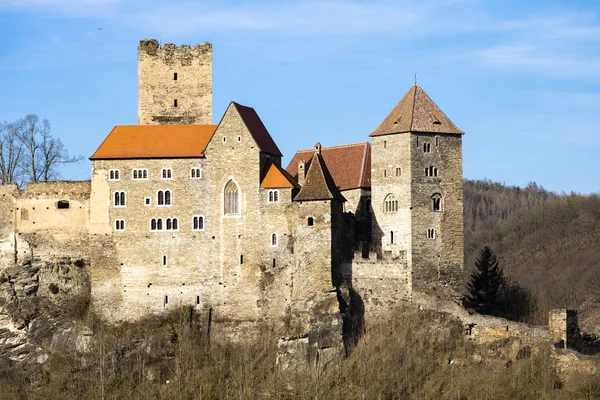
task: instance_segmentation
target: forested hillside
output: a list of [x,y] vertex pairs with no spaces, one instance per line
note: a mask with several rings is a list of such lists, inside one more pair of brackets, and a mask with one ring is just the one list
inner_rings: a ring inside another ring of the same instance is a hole
[[532,295],[530,322],[542,324],[546,322],[548,309],[560,307],[576,308],[580,310],[580,320],[588,332],[597,334],[600,330],[600,298],[600,199],[599,195],[558,194],[547,191],[533,182],[525,188],[513,187],[489,181],[475,181],[465,180],[464,191],[465,237],[465,263],[467,277],[474,264],[480,249],[487,245],[497,254],[506,275]]

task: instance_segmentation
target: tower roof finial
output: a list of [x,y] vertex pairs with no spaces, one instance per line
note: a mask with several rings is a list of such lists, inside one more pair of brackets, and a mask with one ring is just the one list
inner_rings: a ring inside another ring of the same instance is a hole
[[417,79],[418,75],[416,72],[414,75],[414,85],[417,86]]

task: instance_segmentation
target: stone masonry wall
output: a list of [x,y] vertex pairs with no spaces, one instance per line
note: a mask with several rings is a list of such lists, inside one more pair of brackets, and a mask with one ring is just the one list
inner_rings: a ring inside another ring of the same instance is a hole
[[[101,218],[96,218],[98,231],[113,230],[115,219],[125,220],[126,231],[116,231],[108,235],[96,234],[94,240],[101,241],[114,255],[108,258],[99,252],[92,263],[92,282],[95,307],[111,319],[134,319],[153,312],[159,312],[183,304],[214,308],[214,317],[244,320],[282,317],[291,295],[291,267],[293,263],[293,228],[296,222],[296,206],[291,200],[291,189],[280,189],[279,203],[268,203],[268,189],[260,189],[260,151],[234,107],[230,107],[206,149],[206,158],[149,160],[98,160],[94,162],[92,182],[109,198],[94,200],[99,204],[108,204],[109,217],[102,229]],[[239,215],[224,215],[224,188],[230,179],[238,186],[240,210]],[[178,218],[178,231],[150,231],[151,218]],[[157,206],[157,190],[171,190],[172,206]],[[114,207],[114,191],[126,191],[126,207]],[[147,168],[148,180],[132,180],[132,170],[136,168]],[[192,231],[192,217],[204,216],[205,226],[202,231]],[[112,181],[102,178],[112,168],[120,170],[120,181]],[[189,172],[192,167],[202,168],[202,179],[192,179]],[[162,179],[162,168],[171,168],[172,179]],[[276,243],[272,244],[272,233],[277,235]],[[150,205],[145,205],[146,197],[150,198]]]
[[[426,134],[411,134],[412,164],[412,268],[415,284],[430,284],[436,282],[458,285],[461,280],[464,260],[463,229],[463,191],[461,135]],[[432,198],[433,194],[440,194],[442,198],[440,211],[433,211]],[[438,176],[426,176],[425,169],[431,166],[437,168]],[[431,152],[424,152],[423,146],[426,142],[431,145]],[[432,229],[436,232],[433,238],[428,237],[428,229]]]
[[177,46],[167,42],[160,48],[158,41],[151,39],[141,40],[138,50],[138,124],[212,124],[212,45],[208,43],[202,43],[191,47],[187,45]]

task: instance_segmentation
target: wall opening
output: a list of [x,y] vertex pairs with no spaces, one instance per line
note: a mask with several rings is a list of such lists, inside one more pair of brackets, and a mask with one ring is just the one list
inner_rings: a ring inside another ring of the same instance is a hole
[[309,226],[313,226],[314,225],[314,221],[313,217],[308,217],[307,221],[307,225]]
[[240,255],[240,264],[243,264],[244,262],[244,256],[242,255]]
[[199,305],[200,303],[200,296],[196,296],[196,305]]
[[276,268],[276,260],[274,257],[272,260],[272,268]]
[[165,255],[163,255],[163,265],[166,265],[167,263],[167,256]]
[[57,202],[57,208],[60,209],[69,209],[70,207],[69,201],[63,200],[61,200]]
[[164,305],[166,306],[168,303],[168,297],[169,296],[165,295],[164,300]]
[[178,79],[178,74],[176,71],[173,76],[173,80],[177,81]]

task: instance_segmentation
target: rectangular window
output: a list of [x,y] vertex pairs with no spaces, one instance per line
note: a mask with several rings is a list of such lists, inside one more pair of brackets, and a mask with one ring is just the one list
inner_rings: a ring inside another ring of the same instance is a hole
[[173,76],[173,78],[176,82],[178,79],[178,74],[176,71]]
[[144,205],[147,206],[151,206],[151,197],[145,197],[144,200]]
[[165,255],[163,255],[163,259],[162,263],[164,263],[161,265],[166,265],[167,263],[167,256]]
[[244,259],[243,255],[240,255],[240,264],[243,264],[244,263]]
[[173,107],[178,107],[178,101],[179,100],[175,99],[174,98]]

